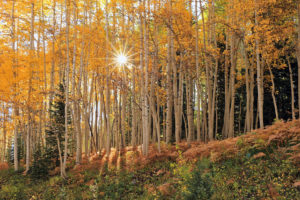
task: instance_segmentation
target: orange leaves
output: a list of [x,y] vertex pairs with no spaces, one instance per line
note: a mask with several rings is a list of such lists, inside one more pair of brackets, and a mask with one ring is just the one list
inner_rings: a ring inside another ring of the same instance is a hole
[[[287,123],[278,122],[274,125],[267,128],[263,130],[257,130],[256,134],[250,133],[246,135],[240,137],[232,138],[221,141],[214,141],[207,144],[193,146],[185,152],[183,153],[184,159],[192,161],[195,158],[209,158],[213,161],[217,161],[226,157],[234,156],[240,150],[236,143],[242,138],[243,143],[250,145],[257,143],[259,139],[260,140],[265,141],[267,145],[276,144],[280,144],[289,141],[297,140],[299,143],[300,129],[300,123],[299,120]],[[290,157],[291,161],[300,162],[300,156],[300,150],[298,146],[296,147],[291,147],[288,151],[293,152]],[[262,152],[261,152],[253,156],[254,159],[260,158],[266,155]],[[297,150],[291,150],[295,148]]]
[[300,181],[298,181],[294,183],[293,186],[296,187],[300,187]]
[[265,153],[261,152],[258,153],[253,156],[254,159],[261,158],[266,156]]
[[9,167],[7,163],[0,163],[0,170],[7,170]]

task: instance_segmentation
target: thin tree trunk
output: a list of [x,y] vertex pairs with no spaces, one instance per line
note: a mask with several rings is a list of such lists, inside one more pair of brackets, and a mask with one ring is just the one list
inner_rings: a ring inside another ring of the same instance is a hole
[[235,99],[235,79],[236,61],[236,40],[235,35],[236,34],[232,33],[231,40],[231,49],[230,54],[231,52],[231,60],[230,79],[230,87],[231,93],[230,91],[231,97],[231,101],[229,118],[228,137],[234,137],[234,117]]
[[88,105],[88,87],[87,82],[88,80],[86,68],[87,68],[86,64],[84,64],[83,77],[83,110],[84,128],[84,153],[86,158],[88,157],[89,147],[88,143],[89,139],[89,124],[87,115],[89,114]]
[[[77,129],[76,140],[76,163],[78,164],[81,162],[82,158],[82,135],[81,122],[81,118],[80,99],[82,98],[81,91],[81,85],[83,76],[84,66],[84,57],[85,39],[85,35],[83,31],[82,36],[81,46],[80,61],[79,76],[77,85],[76,90],[77,95],[75,100],[76,106],[75,112],[77,113],[76,116],[76,125]],[[86,10],[84,13],[83,26],[85,26],[86,22]]]
[[277,106],[275,94],[275,87],[274,76],[272,72],[271,67],[268,65],[269,70],[271,78],[272,88],[272,96],[275,113],[276,119],[278,122],[279,118]]
[[[156,80],[158,83],[158,78],[157,76],[159,72],[158,53],[159,50],[157,49],[159,48],[157,44],[158,40],[157,29],[157,25],[155,20],[154,25],[154,40],[156,44],[154,48],[154,61],[151,75],[151,79],[150,104],[151,110],[152,112],[153,124],[156,134],[156,136],[154,134],[154,138],[156,137],[156,140],[152,142],[156,142],[157,140],[158,151],[161,152],[160,143],[160,136],[161,134],[159,116],[159,95],[155,98],[155,94],[154,96],[155,90],[155,84]],[[157,9],[157,5],[155,3],[154,7],[154,11],[158,10]],[[156,105],[158,106],[155,106],[155,100],[156,98]]]
[[[210,72],[214,74],[213,86],[212,91],[212,96],[211,113],[211,117],[209,121],[209,130],[211,130],[210,135],[211,138],[214,139],[214,135],[213,137],[214,132],[214,128],[215,110],[216,92],[217,85],[218,71],[218,59],[216,55],[214,58],[215,64],[215,69],[213,73],[212,71]],[[211,17],[212,25],[210,29],[210,32],[212,36],[210,36],[212,41],[211,40],[212,46],[216,49],[217,49],[217,45],[215,27],[215,8],[214,1],[212,0],[211,4]]]
[[200,141],[201,139],[201,110],[200,112],[201,106],[201,97],[200,93],[201,89],[200,75],[199,60],[199,44],[198,46],[199,41],[199,37],[198,14],[198,0],[195,0],[194,5],[195,3],[195,9],[196,27],[195,25],[196,36],[195,43],[196,41],[195,51],[196,51],[195,55],[196,59],[196,70],[197,76],[196,80],[197,94],[197,131],[197,141]]
[[294,90],[293,75],[292,67],[291,66],[290,61],[291,60],[287,59],[289,70],[290,79],[291,95],[291,102],[292,114],[292,118],[294,121],[296,117],[295,116],[295,104],[294,106],[295,99]]
[[[32,123],[31,111],[32,113],[31,106],[31,94],[33,89],[32,85],[33,73],[33,63],[30,63],[30,69],[29,84],[27,105],[28,117],[28,128],[26,140],[26,168],[25,173],[26,175],[29,170],[30,164],[30,156],[31,134]],[[30,42],[30,53],[31,57],[34,57],[34,17],[35,19],[34,12],[34,3],[31,3],[31,23]]]
[[[213,127],[212,129],[210,120],[213,120],[212,105],[212,97],[211,78],[211,58],[208,57],[207,47],[206,40],[206,32],[205,23],[204,12],[202,4],[202,1],[200,1],[200,5],[202,17],[203,33],[204,54],[205,71],[206,75],[206,84],[207,98],[208,106],[207,104],[208,120],[208,137],[209,141],[212,141],[213,139]],[[210,8],[211,10],[211,5],[209,5],[209,11],[208,24],[210,24],[211,20],[211,13]],[[210,28],[207,29],[210,31]],[[210,39],[209,36],[208,39]]]
[[[172,70],[172,56],[171,52],[172,40],[172,29],[171,31],[172,23],[172,18],[170,17],[169,22],[168,35],[168,55],[167,61],[168,59],[167,70],[167,81],[166,85],[167,89],[167,102],[166,121],[166,142],[167,144],[171,142],[172,130],[172,110],[173,106],[172,87],[172,76],[171,78]],[[172,14],[172,1],[169,1],[169,11],[171,17]]]
[[[174,103],[175,121],[175,135],[176,143],[178,144],[180,141],[180,136],[182,115],[180,111],[181,111],[180,105],[179,88],[178,82],[179,82],[180,85],[182,83],[178,81],[178,80],[177,71],[177,66],[174,62],[174,57],[173,59],[174,53],[174,48],[171,49],[171,64],[173,67],[173,95]],[[182,69],[179,69],[179,73],[182,73],[181,70]],[[173,45],[171,46],[173,47]]]
[[300,119],[300,3],[299,1],[297,7],[298,21],[298,25],[297,29],[298,33],[297,42],[297,46],[296,53],[297,57],[298,71],[298,104],[299,116],[298,116]]
[[52,37],[52,57],[51,66],[50,83],[50,97],[49,108],[51,105],[53,100],[54,92],[55,74],[55,40],[56,16],[56,0],[54,0],[53,3],[53,23],[52,32],[53,30]]
[[243,55],[246,68],[245,72],[246,84],[246,109],[245,126],[245,132],[249,132],[251,130],[251,126],[250,107],[250,96],[251,96],[250,92],[250,88],[249,71],[249,62],[245,46],[245,42],[243,39],[242,46],[242,55]]
[[122,140],[121,147],[124,148],[126,147],[126,104],[127,96],[126,92],[127,88],[124,88],[127,86],[123,85],[124,89],[123,87],[123,94],[121,91],[121,104],[122,102],[121,109],[121,136]]
[[[228,78],[229,60],[228,56],[229,55],[225,54],[225,70],[224,74],[225,78],[225,101],[224,118],[222,134],[223,138],[227,138],[228,136],[229,117],[230,103],[230,90]],[[229,34],[227,31],[226,38],[226,49],[224,50],[228,51],[229,47]]]
[[238,125],[238,132],[240,135],[241,131],[241,123],[242,119],[241,115],[242,111],[242,102],[240,97],[239,110]]
[[63,162],[62,153],[60,141],[57,133],[56,132],[56,137],[58,149],[59,155],[60,167],[61,165],[60,170],[61,176],[63,176],[64,172],[63,173],[63,169],[62,165],[63,167]]
[[135,92],[136,84],[136,80],[135,76],[136,72],[135,73],[136,69],[134,65],[133,67],[132,74],[133,83],[132,94],[132,129],[131,144],[134,148],[136,146],[137,142],[136,138],[137,132],[137,117],[136,100]]
[[[258,34],[256,31],[255,36],[255,42],[256,54],[257,72],[257,79],[258,97],[258,106],[259,118],[260,128],[264,128],[263,111],[263,87],[261,74],[262,74],[260,59],[259,45],[259,41]],[[257,12],[257,4],[256,0],[255,1],[255,8],[256,6],[255,13],[255,26],[258,27]]]
[[254,71],[253,67],[254,61],[254,55],[252,58],[253,62],[250,65],[250,128],[251,132],[254,128],[253,129],[254,123],[254,81],[255,83],[254,76]]
[[[77,98],[80,96],[76,97],[76,84],[75,80],[76,74],[76,51],[77,47],[76,43],[77,35],[77,30],[74,30],[74,37],[73,56],[73,60],[72,79],[72,87],[73,107],[73,112],[72,110],[73,116],[73,122],[75,130],[76,144],[76,165],[79,165],[81,161],[81,143],[80,145],[81,140],[80,136],[81,132],[80,121],[79,113],[78,102]],[[73,7],[74,25],[76,28],[77,24],[77,20],[78,22],[77,13],[77,7],[76,2],[73,2]]]
[[19,167],[18,156],[18,134],[19,120],[17,119],[19,116],[19,109],[17,105],[17,97],[16,99],[17,93],[17,72],[16,59],[15,34],[15,13],[14,15],[15,9],[15,1],[13,0],[12,8],[12,12],[11,16],[12,20],[12,32],[11,36],[12,44],[13,57],[12,64],[12,69],[14,77],[14,119],[15,124],[14,129],[14,170],[17,171],[18,171]]
[[147,0],[143,0],[144,12],[143,24],[144,28],[144,62],[145,64],[142,71],[143,76],[145,80],[144,84],[141,86],[144,87],[143,98],[143,106],[142,104],[143,114],[143,153],[144,155],[148,155],[149,142],[149,138],[150,134],[148,123],[149,118],[148,101],[147,95],[148,91],[148,69],[149,65],[148,52],[148,39],[147,20],[147,13],[149,8],[146,8]]
[[108,0],[106,0],[105,3],[105,27],[106,43],[105,41],[106,49],[105,56],[106,74],[106,100],[105,104],[106,118],[106,155],[109,156],[110,152],[110,92],[109,85],[110,76],[109,74],[110,72],[108,64],[108,44],[109,40],[108,29]]
[[98,93],[97,86],[97,79],[95,82],[95,100],[94,98],[95,102],[95,116],[94,125],[93,129],[94,128],[95,140],[96,143],[95,150],[97,154],[99,151],[99,140],[98,125],[98,120],[99,106],[98,95],[97,91]]
[[69,76],[70,66],[69,40],[69,7],[68,3],[69,4],[68,0],[65,0],[66,18],[66,43],[67,47],[66,57],[67,55],[66,61],[67,63],[65,75],[66,76],[65,83],[65,96],[66,100],[65,107],[65,134],[64,153],[64,157],[62,169],[61,174],[62,177],[66,177],[66,166],[68,150],[68,119],[69,101]]
[[[46,56],[46,44],[45,31],[45,27],[44,22],[45,24],[44,9],[44,1],[42,0],[42,19],[43,23],[42,28],[43,46],[43,60],[44,84],[44,104],[42,113],[42,117],[41,120],[43,120],[44,124],[44,130],[46,125],[48,102],[47,99],[48,95],[47,92],[48,86],[47,77],[47,73]],[[46,143],[42,134],[42,130],[41,129],[39,139],[43,140],[42,141],[42,143],[41,147],[46,145],[44,144]]]
[[193,101],[193,82],[190,77],[188,73],[186,76],[187,86],[186,92],[187,102],[187,109],[188,133],[187,144],[188,142],[189,146],[194,136],[194,124]]
[[4,104],[3,105],[3,109],[4,113],[3,116],[4,114],[3,119],[3,127],[2,125],[3,129],[3,156],[2,161],[3,163],[6,157],[6,143],[7,137],[6,139],[7,135],[7,125],[6,127],[7,119],[8,111],[7,107],[4,106],[8,106]]

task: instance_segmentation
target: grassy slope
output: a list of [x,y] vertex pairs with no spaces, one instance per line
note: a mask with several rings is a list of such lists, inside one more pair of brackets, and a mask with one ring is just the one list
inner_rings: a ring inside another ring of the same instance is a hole
[[155,146],[151,146],[150,155],[146,158],[142,156],[139,149],[126,148],[120,152],[113,150],[109,158],[105,159],[104,152],[93,156],[88,160],[84,159],[81,166],[74,167],[74,162],[69,162],[68,179],[63,181],[57,174],[58,170],[51,171],[52,176],[44,180],[35,180],[13,172],[12,169],[0,171],[0,199],[135,199],[300,199],[300,192],[297,186],[300,180],[300,121],[287,122],[289,123],[278,122],[274,125],[236,138],[211,142],[207,144],[193,143],[189,148],[185,142],[175,146],[162,145],[162,152],[158,153]]

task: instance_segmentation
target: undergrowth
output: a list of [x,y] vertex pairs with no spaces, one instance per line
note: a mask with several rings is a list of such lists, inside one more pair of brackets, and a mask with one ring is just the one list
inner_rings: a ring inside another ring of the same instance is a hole
[[[295,181],[300,178],[299,170],[294,163],[289,160],[288,157],[275,149],[270,147],[262,148],[263,143],[259,141],[251,147],[247,146],[237,155],[233,159],[228,159],[213,163],[206,159],[202,160],[197,163],[188,179],[181,184],[181,190],[183,193],[183,199],[221,199],[243,199],[247,200],[266,199],[287,199],[296,200],[300,199],[300,190],[293,186]],[[179,175],[182,179],[186,179],[186,175],[184,173]]]
[[[77,170],[68,170],[68,179],[63,179],[58,176],[51,176],[39,162],[34,163],[38,167],[27,176],[22,175],[23,169],[15,173],[12,168],[0,170],[0,200],[27,200],[41,199],[50,200],[54,199],[61,200],[70,200],[118,199],[155,199],[162,200],[167,199],[206,200],[210,199],[215,200],[238,200],[275,199],[300,200],[300,189],[295,186],[295,182],[299,182],[300,178],[299,167],[291,156],[299,154],[299,141],[298,136],[289,137],[278,131],[277,135],[267,135],[251,134],[246,137],[235,138],[224,142],[224,145],[232,144],[233,151],[217,143],[205,146],[200,146],[196,153],[205,152],[201,155],[207,155],[206,151],[210,150],[210,159],[205,158],[201,159],[198,155],[191,161],[186,160],[187,156],[195,155],[191,150],[188,154],[176,145],[177,160],[159,158],[144,165],[138,165],[131,169],[120,170],[116,167],[105,165],[101,168],[89,167],[96,163],[87,164],[86,168],[82,166]],[[69,168],[74,168],[74,162]],[[295,134],[292,130],[289,134]]]

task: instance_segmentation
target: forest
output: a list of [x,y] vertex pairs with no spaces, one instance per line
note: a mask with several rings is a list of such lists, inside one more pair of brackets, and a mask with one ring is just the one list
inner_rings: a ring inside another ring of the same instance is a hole
[[295,0],[46,0],[0,0],[0,199],[253,199],[300,199],[300,2]]

